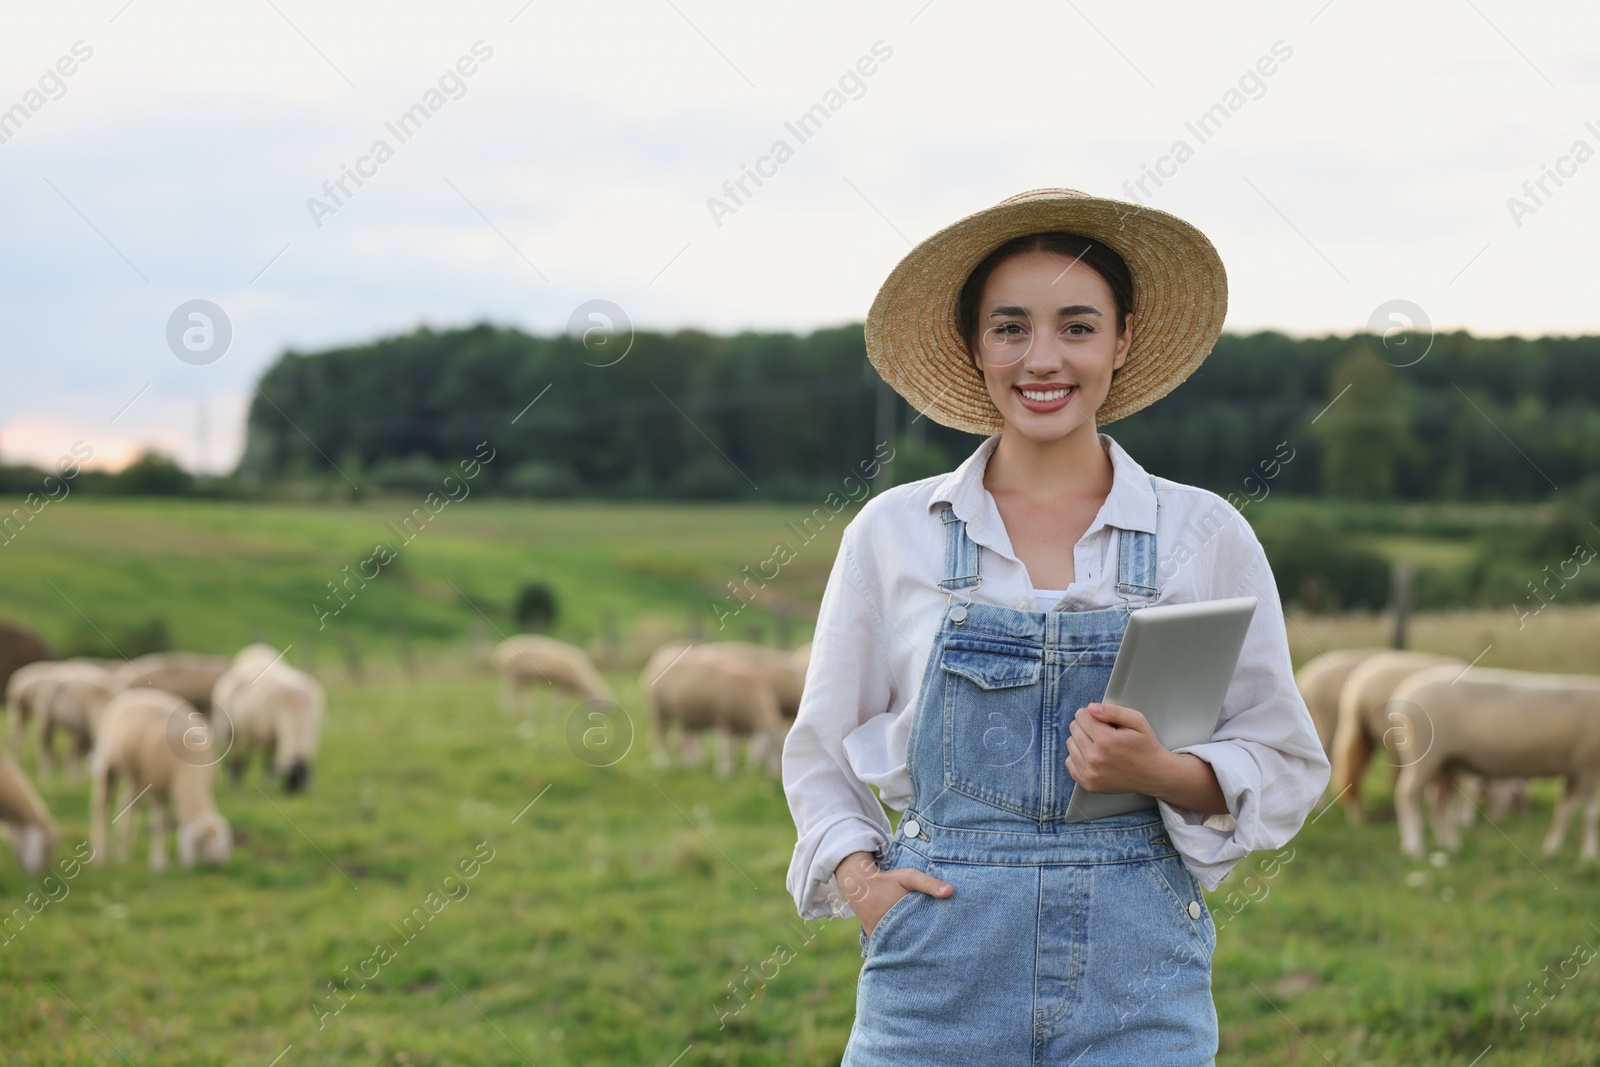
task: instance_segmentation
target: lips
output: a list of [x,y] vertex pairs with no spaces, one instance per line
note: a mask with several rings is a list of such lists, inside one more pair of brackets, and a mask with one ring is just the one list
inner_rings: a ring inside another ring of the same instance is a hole
[[1054,385],[1046,388],[1032,388],[1014,387],[1022,405],[1030,411],[1046,413],[1058,410],[1066,406],[1076,394],[1077,386]]

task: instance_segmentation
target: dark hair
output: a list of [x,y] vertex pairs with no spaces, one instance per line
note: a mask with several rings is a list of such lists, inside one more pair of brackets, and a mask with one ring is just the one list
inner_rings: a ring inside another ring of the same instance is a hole
[[1018,236],[998,246],[974,268],[963,285],[957,300],[956,316],[958,331],[974,363],[982,328],[979,305],[989,276],[1003,262],[1016,255],[1035,252],[1055,254],[1085,265],[1100,275],[1110,289],[1115,308],[1117,334],[1123,333],[1125,317],[1133,305],[1133,278],[1122,256],[1108,245],[1079,234],[1054,231]]

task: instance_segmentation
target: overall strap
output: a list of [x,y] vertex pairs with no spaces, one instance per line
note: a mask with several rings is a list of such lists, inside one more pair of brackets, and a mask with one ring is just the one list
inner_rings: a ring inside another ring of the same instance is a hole
[[949,504],[945,504],[941,515],[945,533],[945,551],[944,578],[938,583],[941,589],[949,591],[968,586],[976,586],[981,581],[979,561],[980,549],[966,534],[964,521],[958,518]]
[[[1117,592],[1125,598],[1138,597],[1153,600],[1158,597],[1157,574],[1157,548],[1155,535],[1147,531],[1119,528]],[[1156,488],[1154,476],[1150,477],[1153,492]],[[1159,512],[1159,497],[1156,506]]]

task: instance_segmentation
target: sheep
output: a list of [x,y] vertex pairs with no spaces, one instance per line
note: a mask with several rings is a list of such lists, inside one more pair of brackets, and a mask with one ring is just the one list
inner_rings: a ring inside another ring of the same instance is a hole
[[763,763],[770,774],[779,775],[782,744],[788,728],[771,670],[749,661],[746,651],[721,647],[726,643],[701,644],[679,641],[662,646],[646,665],[639,679],[655,724],[657,765],[669,763],[669,727],[676,725],[680,761],[688,764],[694,735],[710,729],[715,739],[715,773],[725,777],[732,772],[732,737],[751,736],[750,764]]
[[[796,670],[796,653],[744,641],[707,642],[699,647],[730,654],[763,671],[773,687],[784,719],[792,723],[797,716],[802,694],[805,672],[804,667]],[[809,659],[809,646],[804,656]]]
[[[553,691],[559,689],[589,700],[615,701],[613,690],[596,669],[585,652],[573,645],[543,635],[521,634],[504,639],[493,651],[492,661],[501,678],[500,695],[501,711],[508,713],[515,711],[519,693],[525,687],[547,687]],[[534,711],[539,708],[539,688],[535,688]]]
[[289,792],[297,793],[307,786],[325,712],[325,694],[322,685],[310,675],[283,662],[281,654],[264,644],[253,644],[240,651],[213,687],[211,715],[221,756],[228,756],[234,786],[238,787],[250,758],[263,752],[274,773],[282,777]]
[[48,780],[53,771],[54,739],[57,732],[65,733],[71,741],[66,761],[68,782],[76,780],[82,762],[89,752],[97,735],[104,708],[115,692],[112,682],[112,672],[98,661],[69,661],[49,665],[41,680],[28,689],[29,703],[38,722],[39,738],[38,774],[41,782]]
[[1386,650],[1375,646],[1335,650],[1318,656],[1303,665],[1295,674],[1295,683],[1310,713],[1325,754],[1332,756],[1332,744],[1338,718],[1339,697],[1353,669],[1363,661]]
[[1461,668],[1464,664],[1454,657],[1429,653],[1389,650],[1367,657],[1350,670],[1339,695],[1338,720],[1332,743],[1330,786],[1345,809],[1350,823],[1361,823],[1364,817],[1361,795],[1361,784],[1376,748],[1381,743],[1384,748],[1393,750],[1395,741],[1407,728],[1408,723],[1388,706],[1395,686],[1408,675],[1422,669],[1448,664]]
[[690,645],[703,649],[712,649],[735,656],[764,672],[773,686],[784,719],[792,724],[798,713],[810,652],[810,643],[789,651],[743,641],[697,642],[680,640],[661,646],[679,649]]
[[232,849],[231,827],[215,806],[212,791],[215,774],[211,729],[195,707],[177,695],[143,687],[122,691],[109,702],[91,760],[90,843],[97,862],[105,856],[107,806],[120,783],[122,795],[133,794],[115,818],[129,817],[119,832],[116,859],[126,862],[132,830],[131,808],[148,795],[151,869],[164,870],[167,861],[165,816],[170,812],[176,824],[179,862],[191,868],[198,857],[214,864],[226,861]]
[[[1574,806],[1581,800],[1585,803],[1585,826],[1579,861],[1594,862],[1600,851],[1600,677],[1578,674],[1551,674],[1495,668],[1443,666],[1416,672],[1397,685],[1391,702],[1406,707],[1414,725],[1399,738],[1396,750],[1404,760],[1396,787],[1396,810],[1403,853],[1417,859],[1424,849],[1421,803],[1424,783],[1465,770],[1488,778],[1561,776],[1566,785],[1542,849],[1547,856],[1559,851]],[[1459,824],[1435,798],[1429,797],[1434,833],[1443,846],[1452,851],[1459,847]]]
[[11,748],[17,752],[22,752],[26,742],[26,734],[29,723],[37,718],[34,705],[44,680],[57,661],[48,660],[28,663],[16,669],[10,676],[5,687],[5,698],[10,724]]
[[35,874],[49,866],[55,843],[59,835],[59,826],[52,817],[45,803],[21,767],[9,753],[0,750],[0,823],[4,823],[21,866],[27,874]]
[[25,749],[27,740],[26,735],[29,723],[37,719],[36,707],[46,689],[43,683],[58,667],[65,664],[94,666],[108,668],[119,662],[89,657],[76,657],[65,661],[45,660],[25,664],[11,674],[4,687],[6,704],[9,710],[12,749],[19,753]]
[[216,681],[231,665],[228,657],[177,651],[148,654],[121,664],[112,677],[117,690],[140,687],[155,688],[181,696],[192,704],[204,715],[209,715],[212,694]]

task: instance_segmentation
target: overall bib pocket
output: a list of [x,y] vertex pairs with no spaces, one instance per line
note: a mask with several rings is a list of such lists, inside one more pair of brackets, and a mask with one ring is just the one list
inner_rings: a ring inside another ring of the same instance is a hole
[[945,782],[947,787],[999,808],[1030,817],[1039,817],[1045,802],[1041,760],[1042,659],[1037,648],[977,634],[948,639],[939,660],[944,686]]

